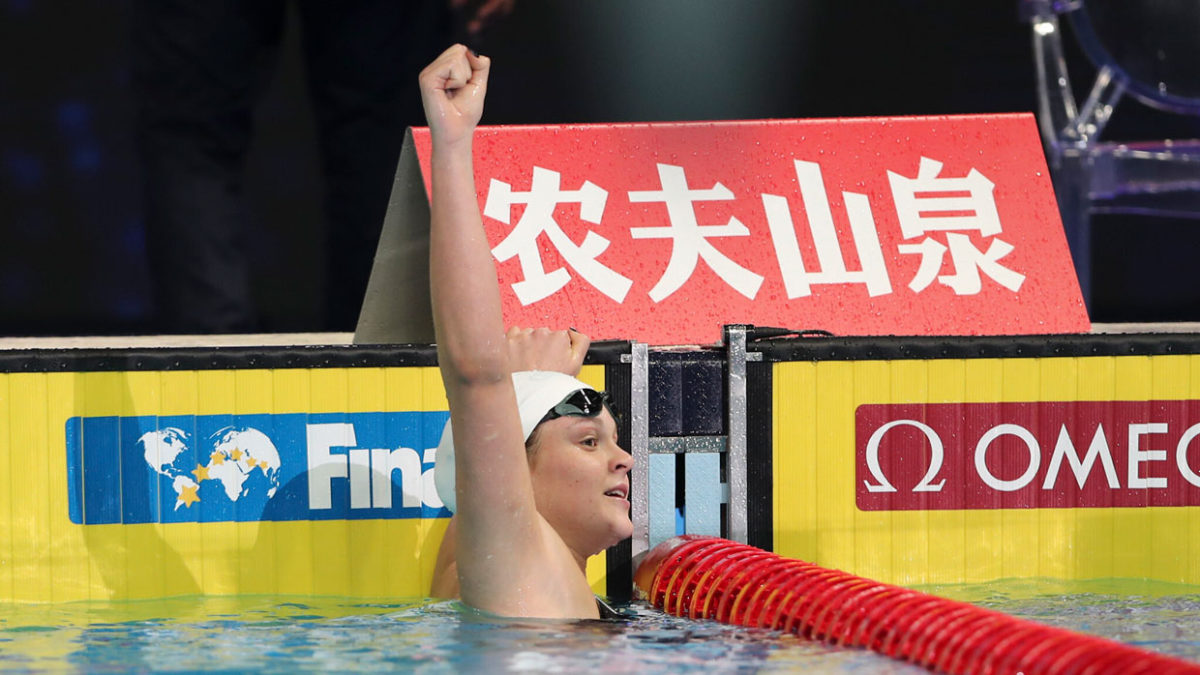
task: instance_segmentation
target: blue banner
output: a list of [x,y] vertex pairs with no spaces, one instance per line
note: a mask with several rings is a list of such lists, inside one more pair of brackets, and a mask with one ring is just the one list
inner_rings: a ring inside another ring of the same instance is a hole
[[435,493],[432,473],[438,440],[448,415],[446,411],[422,412],[105,417],[72,417],[65,422],[70,519],[75,523],[84,524],[428,518],[449,516]]

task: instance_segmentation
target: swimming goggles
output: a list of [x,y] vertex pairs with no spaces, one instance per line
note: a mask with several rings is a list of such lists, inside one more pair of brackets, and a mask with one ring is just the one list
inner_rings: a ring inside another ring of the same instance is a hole
[[570,394],[557,404],[551,408],[539,422],[539,424],[564,416],[595,417],[606,407],[611,408],[611,398],[607,392],[600,392],[590,389],[579,389]]

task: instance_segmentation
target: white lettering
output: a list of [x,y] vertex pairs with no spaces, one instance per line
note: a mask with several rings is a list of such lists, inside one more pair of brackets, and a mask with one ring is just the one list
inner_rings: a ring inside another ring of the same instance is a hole
[[569,238],[555,219],[554,212],[559,204],[576,203],[580,204],[580,220],[599,225],[605,206],[608,192],[586,180],[579,190],[561,190],[561,176],[558,172],[534,166],[530,192],[513,192],[509,184],[492,179],[483,214],[506,224],[510,222],[512,205],[521,204],[527,205],[516,225],[492,252],[497,260],[503,262],[517,256],[524,279],[513,284],[513,291],[523,306],[550,296],[565,286],[571,279],[571,274],[562,267],[546,272],[537,240],[543,232],[566,263],[597,289],[619,304],[623,301],[633,282],[596,260],[609,247],[609,240],[588,229],[581,244],[577,244]]
[[335,478],[346,478],[348,474],[348,459],[340,454],[335,456],[330,449],[334,447],[353,447],[356,443],[353,425],[346,423],[306,424],[308,472],[309,509],[332,509],[331,490],[331,481]]
[[1196,424],[1186,429],[1177,446],[1176,457],[1177,465],[1182,476],[1191,484],[1200,488],[1200,476],[1188,465],[1187,458],[1188,447],[1193,439],[1200,435],[1200,424]]
[[370,508],[371,504],[370,483],[371,468],[369,451],[365,449],[353,449],[348,451],[350,487],[350,509]]
[[698,225],[695,202],[735,199],[733,193],[719,182],[709,189],[696,189],[689,187],[683,167],[659,163],[657,167],[662,189],[655,191],[628,191],[628,200],[633,203],[662,202],[666,205],[669,225],[630,228],[630,236],[634,239],[670,239],[674,242],[664,274],[648,294],[655,303],[660,302],[671,295],[690,279],[699,261],[703,260],[719,277],[746,298],[754,299],[763,281],[763,277],[743,267],[719,251],[708,239],[715,238],[750,236],[750,230],[734,216],[722,225]]
[[808,271],[802,258],[795,228],[787,199],[783,196],[766,194],[761,197],[788,299],[811,296],[811,285],[863,283],[871,297],[891,293],[892,289],[867,195],[849,192],[842,192],[861,271],[849,271],[838,236],[820,168],[817,163],[794,160],[794,167],[820,271]]
[[897,420],[887,423],[876,430],[869,439],[866,449],[866,459],[869,471],[878,483],[874,485],[867,481],[863,481],[869,492],[896,492],[895,488],[886,478],[879,462],[879,445],[886,432],[895,427],[903,425],[913,426],[922,432],[929,441],[931,451],[930,466],[922,480],[913,488],[912,492],[938,492],[945,486],[945,478],[933,486],[932,481],[940,471],[944,458],[944,447],[938,434],[930,426],[915,420]]
[[[974,168],[964,177],[939,176],[944,163],[925,157],[920,157],[917,178],[908,178],[891,171],[887,173],[904,239],[910,239],[932,231],[943,230],[974,230],[985,236],[994,236],[1001,233],[1002,228],[994,195],[994,183]],[[961,196],[964,191],[968,196]]]
[[1097,459],[1101,461],[1109,488],[1116,489],[1120,487],[1109,445],[1102,425],[1098,425],[1096,432],[1089,446],[1085,458],[1081,461],[1064,424],[1061,430],[1041,489],[1050,490],[1055,485],[1062,462],[1065,456],[1074,475],[1079,488],[1083,487]]
[[[444,505],[437,496],[433,480],[433,468],[423,472],[422,459],[417,450],[402,447],[392,450],[385,448],[357,448],[354,426],[348,423],[326,423],[306,425],[308,465],[308,488],[310,509],[332,509],[332,482],[336,479],[349,479],[349,509],[390,509],[393,505],[393,475],[398,470],[400,474],[401,505],[404,509],[425,506],[440,508]],[[433,465],[436,453],[436,447],[424,450],[425,463]],[[345,453],[334,452],[332,448],[346,448]]]
[[[999,261],[1014,250],[1012,245],[997,238],[991,240],[986,252],[980,250],[963,231],[975,230],[985,237],[1000,235],[1002,228],[993,191],[995,184],[974,168],[963,178],[939,176],[943,163],[921,156],[917,178],[907,178],[889,170],[888,175],[903,238],[909,240],[937,231],[949,231],[946,236],[948,246],[928,236],[918,243],[897,245],[901,254],[917,254],[921,256],[918,269],[908,288],[919,294],[936,279],[959,295],[975,295],[982,290],[981,272],[1012,292],[1017,292],[1025,279],[1025,275],[1002,266]],[[953,274],[938,275],[947,249],[955,269]]]
[[1167,481],[1166,477],[1144,478],[1140,475],[1139,465],[1145,462],[1166,460],[1167,456],[1166,450],[1141,450],[1140,442],[1143,435],[1168,433],[1168,425],[1164,423],[1150,423],[1148,424],[1130,424],[1128,431],[1128,480],[1127,487],[1131,489],[1162,488],[1167,488]]
[[433,508],[438,509],[443,508],[444,505],[437,492],[434,480],[434,470],[432,467],[435,463],[436,459],[437,447],[424,450],[424,462],[432,466],[422,474],[422,501],[427,505]]
[[386,449],[377,449],[372,451],[372,469],[374,485],[374,508],[392,508],[392,498],[393,472],[399,469],[401,476],[402,498],[401,505],[406,508],[420,506],[422,502],[421,473],[422,466],[420,457],[415,449],[402,447],[390,452]]
[[372,503],[376,506],[382,508],[390,508],[392,500],[392,482],[390,472],[388,468],[389,464],[390,450],[386,448],[371,449],[372,485]]
[[[989,486],[1000,491],[1011,492],[1025,487],[1032,481],[1040,465],[1040,447],[1035,437],[1026,428],[1013,424],[1000,424],[988,430],[981,438],[977,445],[975,453],[975,464],[978,475]],[[987,467],[986,454],[992,442],[1003,435],[1014,435],[1026,444],[1030,457],[1028,467],[1022,475],[1014,480],[1002,480],[993,475]]]

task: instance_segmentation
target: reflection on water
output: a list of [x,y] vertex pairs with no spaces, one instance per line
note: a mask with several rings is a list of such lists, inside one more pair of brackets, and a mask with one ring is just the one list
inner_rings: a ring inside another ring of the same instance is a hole
[[[0,670],[214,670],[268,672],[389,671],[428,673],[481,672],[564,672],[716,673],[804,671],[818,673],[918,673],[926,671],[858,650],[835,648],[776,633],[673,618],[640,606],[627,607],[625,622],[511,621],[473,612],[456,603],[423,601],[366,603],[358,599],[256,597],[184,598],[157,601],[26,606],[0,605]],[[942,586],[923,589],[1058,626],[1094,633],[1200,662],[1200,588],[1163,585],[1153,586],[1090,582],[1015,581],[971,586]]]
[[1034,579],[1030,580],[1008,580],[984,584],[923,587],[923,591],[969,602],[1046,624],[1102,636],[1162,653],[1200,662],[1200,587],[1162,582],[1118,579],[1112,580],[1066,581]]

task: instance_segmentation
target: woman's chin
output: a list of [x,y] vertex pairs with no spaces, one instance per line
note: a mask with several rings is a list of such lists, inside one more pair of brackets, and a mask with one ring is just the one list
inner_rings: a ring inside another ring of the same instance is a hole
[[593,555],[614,546],[631,537],[633,533],[633,526],[631,521],[627,520],[625,522],[615,524],[603,541],[597,543],[599,544]]
[[633,533],[633,525],[631,520],[626,519],[623,523],[621,523],[614,528],[614,540],[608,545],[610,546],[615,545],[631,537]]

